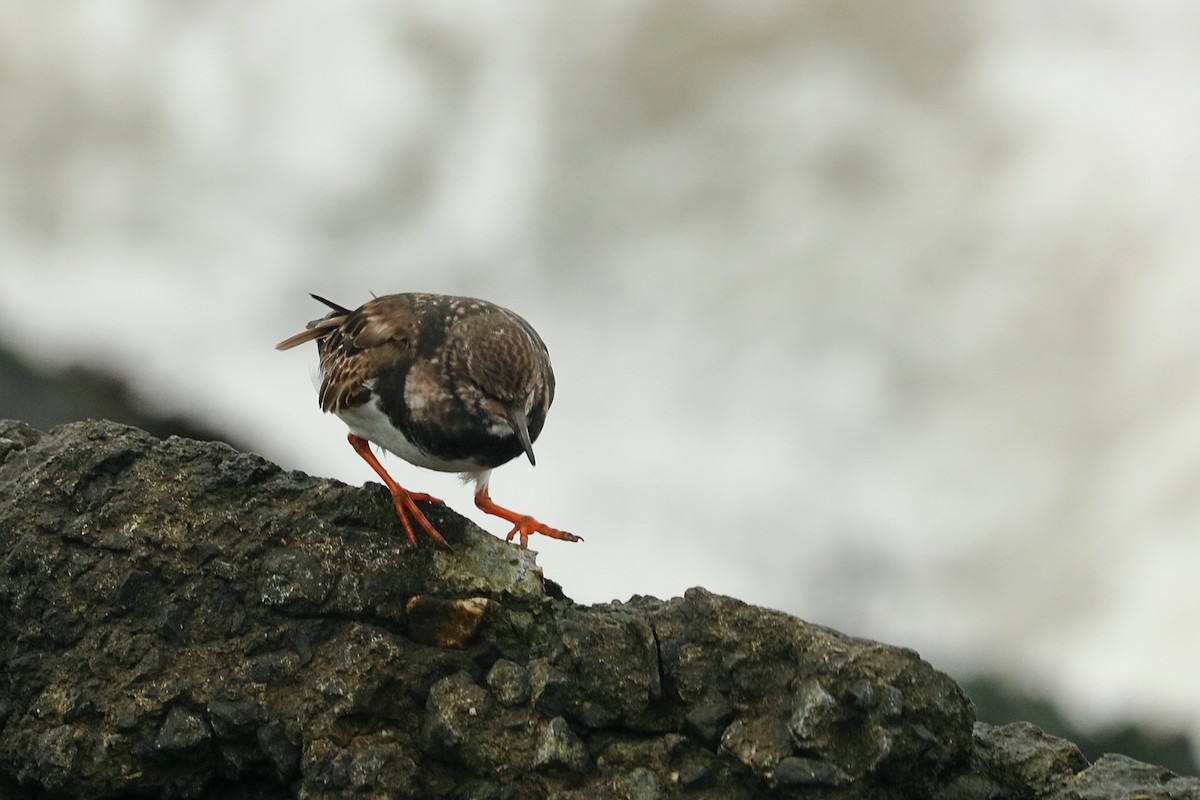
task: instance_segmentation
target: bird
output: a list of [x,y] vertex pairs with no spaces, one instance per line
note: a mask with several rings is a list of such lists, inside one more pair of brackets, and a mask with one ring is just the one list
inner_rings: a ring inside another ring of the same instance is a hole
[[314,340],[318,346],[320,383],[318,397],[321,411],[335,414],[349,427],[348,442],[385,483],[411,547],[417,546],[415,527],[421,528],[441,549],[452,549],[416,504],[444,502],[427,494],[405,490],[387,472],[369,447],[371,443],[421,468],[459,474],[475,484],[474,501],[478,509],[514,524],[505,541],[518,535],[522,550],[533,533],[573,543],[582,538],[501,506],[490,499],[489,481],[492,470],[523,454],[536,466],[533,443],[537,440],[554,397],[555,381],[547,348],[533,327],[516,313],[483,299],[428,293],[401,293],[376,296],[352,310],[314,294],[309,295],[331,311],[275,346],[280,352]]

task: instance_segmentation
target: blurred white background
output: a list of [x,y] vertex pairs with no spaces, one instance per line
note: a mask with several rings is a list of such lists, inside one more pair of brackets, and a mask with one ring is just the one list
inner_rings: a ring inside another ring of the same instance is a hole
[[[695,584],[864,636],[912,646],[944,670],[1002,672],[1052,694],[1084,721],[1151,716],[1200,734],[1200,346],[1200,5],[1179,1],[910,0],[859,7],[843,2],[647,0],[640,2],[215,2],[3,0],[0,4],[0,337],[46,365],[89,364],[128,375],[149,404],[187,412],[236,435],[279,464],[359,484],[375,477],[345,443],[342,423],[320,414],[310,380],[315,351],[276,353],[271,346],[322,313],[309,290],[353,307],[374,293],[422,290],[481,296],[515,309],[538,328],[553,354],[560,390],[537,449],[539,467],[517,461],[492,476],[496,500],[587,537],[583,545],[537,541],[545,572],[581,603],[646,594],[670,597]],[[436,494],[498,534],[505,524],[474,512],[468,487],[388,459],[400,483]]]

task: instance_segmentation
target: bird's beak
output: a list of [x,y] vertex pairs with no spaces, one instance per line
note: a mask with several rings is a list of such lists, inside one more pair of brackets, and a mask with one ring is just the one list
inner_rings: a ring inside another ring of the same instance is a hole
[[531,464],[536,466],[536,462],[527,425],[525,412],[518,410],[514,410],[510,416],[510,421],[514,429]]

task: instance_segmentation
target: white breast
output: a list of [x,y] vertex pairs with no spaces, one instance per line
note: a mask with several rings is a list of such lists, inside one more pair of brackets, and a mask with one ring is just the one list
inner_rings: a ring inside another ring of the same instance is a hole
[[402,434],[379,407],[377,398],[372,396],[371,400],[362,406],[337,413],[338,417],[348,426],[351,432],[379,446],[416,466],[442,472],[464,473],[476,476],[487,468],[466,460],[447,460],[439,459],[419,449]]

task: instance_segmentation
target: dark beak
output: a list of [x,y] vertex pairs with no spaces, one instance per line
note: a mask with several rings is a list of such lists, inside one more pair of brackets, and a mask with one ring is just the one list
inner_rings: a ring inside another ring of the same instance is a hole
[[522,445],[523,449],[532,465],[536,465],[536,462],[524,412],[515,409],[510,416],[510,421]]

